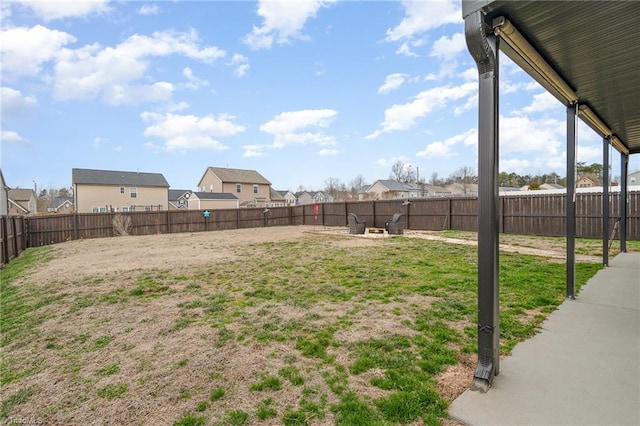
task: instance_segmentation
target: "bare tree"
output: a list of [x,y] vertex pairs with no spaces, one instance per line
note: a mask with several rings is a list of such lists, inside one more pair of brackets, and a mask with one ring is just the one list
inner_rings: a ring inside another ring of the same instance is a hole
[[416,182],[416,173],[411,165],[405,165],[405,163],[399,160],[393,164],[390,176],[390,179],[403,183]]
[[357,198],[359,193],[366,185],[365,178],[361,175],[357,175],[354,179],[350,181],[348,188],[348,190],[350,194],[353,198]]
[[325,187],[324,192],[332,196],[334,200],[338,201],[344,199],[346,192],[346,188],[345,184],[341,182],[338,178],[330,177],[325,180]]
[[437,172],[433,172],[435,173],[432,173],[429,183],[434,186],[440,185],[441,182],[440,181],[438,177],[438,173]]

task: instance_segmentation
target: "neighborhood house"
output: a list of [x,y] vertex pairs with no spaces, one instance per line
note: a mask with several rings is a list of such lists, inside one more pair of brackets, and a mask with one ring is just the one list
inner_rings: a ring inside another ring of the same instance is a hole
[[232,194],[238,199],[240,207],[266,207],[271,205],[271,183],[259,173],[254,170],[235,169],[216,167],[208,167],[199,182],[198,185],[200,192],[212,192],[228,194]]
[[151,173],[85,169],[73,168],[72,173],[72,181],[75,201],[74,211],[80,213],[126,212],[168,210],[168,192],[169,184],[161,173]]

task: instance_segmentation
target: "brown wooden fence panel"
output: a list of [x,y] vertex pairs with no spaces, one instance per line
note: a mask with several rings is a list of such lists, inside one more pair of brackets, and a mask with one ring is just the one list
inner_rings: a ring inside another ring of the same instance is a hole
[[29,228],[28,233],[29,246],[34,247],[65,242],[75,239],[74,230],[74,223],[75,215],[67,214],[62,215],[48,216],[35,216],[28,219]]
[[21,216],[0,216],[0,268],[20,255],[26,248],[28,243],[26,239],[27,231],[27,227],[25,218]]
[[438,231],[442,230],[449,229],[451,217],[451,199],[422,199],[418,200],[412,200],[408,206],[406,211],[408,218],[407,226],[409,229]]
[[451,198],[451,229],[467,231],[477,231],[477,198]]
[[346,219],[347,215],[347,202],[334,202],[332,203],[328,203],[320,204],[318,208],[318,220],[316,221],[314,215],[314,222],[319,225],[330,226],[345,227],[347,223]]

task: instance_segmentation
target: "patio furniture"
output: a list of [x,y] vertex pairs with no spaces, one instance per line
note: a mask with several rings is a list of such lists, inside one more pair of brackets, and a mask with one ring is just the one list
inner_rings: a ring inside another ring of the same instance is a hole
[[404,228],[404,221],[402,221],[402,217],[406,214],[402,213],[395,213],[391,219],[385,223],[385,229],[389,234],[396,235],[402,235]]
[[364,220],[360,220],[355,213],[351,213],[347,216],[348,224],[349,234],[365,234],[366,223]]

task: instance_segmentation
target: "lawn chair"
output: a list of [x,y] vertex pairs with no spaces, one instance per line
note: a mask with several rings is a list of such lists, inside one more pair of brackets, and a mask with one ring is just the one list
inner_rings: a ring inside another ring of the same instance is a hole
[[360,220],[355,213],[351,213],[347,216],[348,222],[349,234],[365,234],[366,223],[364,220]]
[[406,214],[402,213],[395,213],[391,219],[385,223],[385,229],[389,234],[396,235],[402,235],[404,228],[404,221],[402,221],[402,217]]

